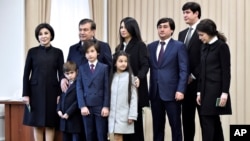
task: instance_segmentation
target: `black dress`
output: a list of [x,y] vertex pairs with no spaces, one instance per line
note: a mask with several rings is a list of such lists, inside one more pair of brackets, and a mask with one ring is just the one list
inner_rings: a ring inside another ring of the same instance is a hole
[[56,111],[57,103],[57,98],[61,93],[60,84],[60,80],[63,76],[62,66],[64,62],[63,53],[60,49],[51,46],[49,47],[38,46],[38,47],[31,48],[28,52],[25,64],[23,79],[23,96],[29,96],[30,102],[31,111],[26,107],[24,111],[24,115],[23,124],[31,126],[42,127],[56,127],[58,124],[58,116]]

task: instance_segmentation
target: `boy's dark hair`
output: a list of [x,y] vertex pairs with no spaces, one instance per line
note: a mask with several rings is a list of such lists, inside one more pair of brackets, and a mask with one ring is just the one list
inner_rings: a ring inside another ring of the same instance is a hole
[[87,40],[83,42],[83,53],[85,54],[90,47],[94,46],[94,47],[99,55],[100,51],[99,42],[95,40]]
[[188,2],[184,4],[182,8],[182,12],[183,11],[190,9],[193,13],[198,12],[198,17],[200,20],[201,14],[201,8],[199,4],[195,2]]
[[75,65],[77,64],[72,61],[67,61],[67,62],[63,64],[63,73],[71,71],[77,71],[78,69],[77,65]]
[[127,71],[129,73],[128,80],[129,78],[128,89],[128,104],[130,104],[132,92],[131,87],[133,85],[132,80],[132,69],[130,65],[130,61],[129,56],[126,52],[121,50],[121,51],[116,52],[113,56],[113,66],[112,64],[113,68],[111,73],[111,82],[110,86],[111,86],[113,79],[113,77],[115,73],[117,70],[116,63],[120,55],[121,56],[126,56],[127,58],[127,68],[123,71]]
[[52,26],[47,23],[42,23],[38,25],[35,30],[35,36],[38,42],[39,42],[39,38],[38,38],[40,30],[43,28],[45,28],[49,30],[51,35],[51,37],[50,41],[52,41],[54,38],[54,34],[55,36],[53,28],[52,27]]

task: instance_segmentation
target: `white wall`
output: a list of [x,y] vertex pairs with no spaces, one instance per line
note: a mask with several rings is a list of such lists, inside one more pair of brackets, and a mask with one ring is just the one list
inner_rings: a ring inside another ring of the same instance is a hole
[[64,55],[64,59],[66,62],[67,58],[69,49],[70,46],[79,42],[79,33],[78,29],[79,29],[78,25],[81,19],[86,18],[90,18],[89,8],[89,4],[88,0],[59,0],[53,0],[52,2],[50,22],[51,25],[54,29],[55,33],[55,37],[51,44],[56,47],[62,49]]
[[22,81],[22,77],[24,65],[25,56],[24,55],[24,38],[25,40],[24,27],[24,0],[0,0],[0,20],[1,18],[0,27],[0,64],[0,88],[1,92],[0,93],[0,97],[12,97],[16,95],[21,97]]
[[[1,99],[12,98],[10,99],[17,98],[21,98],[22,82],[22,78],[24,62],[25,57],[24,56],[24,4],[24,0],[0,0],[0,20],[1,18],[0,27],[0,67],[0,91],[1,89],[0,96]],[[0,103],[0,141],[5,141],[4,132],[5,134],[4,127],[4,106]]]

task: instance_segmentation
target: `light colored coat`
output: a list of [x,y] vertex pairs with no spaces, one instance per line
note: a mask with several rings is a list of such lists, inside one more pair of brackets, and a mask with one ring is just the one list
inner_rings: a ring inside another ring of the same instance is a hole
[[130,104],[129,106],[128,101],[128,84],[129,80],[128,79],[129,74],[128,72],[124,72],[122,73],[115,73],[113,79],[111,87],[111,101],[110,105],[109,126],[109,132],[112,133],[129,134],[134,133],[134,123],[130,124],[128,124],[128,119],[131,119],[136,120],[138,115],[137,111],[138,99],[136,87],[132,84],[132,92]]

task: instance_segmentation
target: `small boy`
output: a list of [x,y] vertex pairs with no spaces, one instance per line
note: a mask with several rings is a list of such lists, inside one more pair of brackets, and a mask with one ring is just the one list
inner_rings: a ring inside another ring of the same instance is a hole
[[97,57],[99,53],[99,48],[98,44],[91,40],[84,41],[85,55],[89,63],[84,64],[79,67],[79,75],[77,78],[77,96],[79,108],[81,109],[82,118],[84,123],[84,128],[86,136],[86,141],[92,141],[97,138],[100,141],[107,141],[107,135],[108,131],[107,124],[107,118],[109,114],[110,99],[109,90],[109,79],[108,66],[98,61]]
[[69,82],[69,86],[66,92],[61,94],[59,102],[57,106],[57,112],[60,117],[60,129],[63,133],[63,141],[80,141],[80,134],[82,130],[82,122],[81,113],[78,107],[77,97],[76,92],[76,82],[77,72],[78,74],[77,66],[74,62],[70,61],[67,61],[63,66],[63,72],[65,76],[68,80]]

